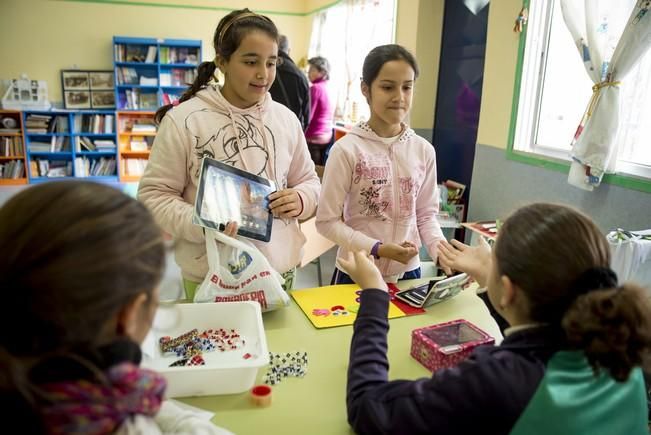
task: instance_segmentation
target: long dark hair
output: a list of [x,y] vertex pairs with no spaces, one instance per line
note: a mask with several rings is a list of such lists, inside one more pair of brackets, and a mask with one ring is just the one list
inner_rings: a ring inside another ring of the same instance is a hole
[[592,220],[576,210],[562,205],[539,203],[521,208],[508,218],[500,230],[500,234],[495,246],[498,275],[506,275],[526,293],[530,319],[556,325],[564,330],[570,348],[583,350],[595,371],[606,368],[616,380],[625,381],[634,367],[645,364],[651,345],[651,306],[642,288],[632,284],[617,285],[616,277],[610,269],[610,252],[607,240]]
[[[223,17],[219,22],[214,34],[213,41],[216,57],[220,58],[226,61],[230,60],[231,55],[237,50],[242,40],[247,33],[254,30],[263,31],[273,39],[278,41],[278,31],[274,23],[268,17],[251,12],[247,7],[240,10],[236,10]],[[188,100],[207,85],[213,77],[217,68],[216,61],[211,61],[207,62],[202,62],[198,67],[198,73],[196,78],[191,87],[187,89],[179,99],[179,103]],[[164,116],[173,106],[173,104],[169,104],[159,108],[155,115],[156,122],[160,123]]]
[[142,204],[112,187],[84,181],[63,181],[40,184],[19,192],[0,209],[0,251],[3,257],[0,263],[0,281],[3,292],[4,312],[0,319],[0,397],[14,394],[23,400],[14,405],[26,409],[35,401],[32,392],[38,390],[29,380],[29,370],[52,357],[75,357],[78,353],[92,352],[114,338],[107,337],[107,322],[119,315],[120,311],[143,292],[152,301],[152,293],[162,277],[165,256],[162,234],[149,212]]

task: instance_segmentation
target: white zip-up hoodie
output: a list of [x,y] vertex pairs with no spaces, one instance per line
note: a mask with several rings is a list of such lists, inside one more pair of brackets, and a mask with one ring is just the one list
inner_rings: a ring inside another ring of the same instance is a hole
[[[420,247],[423,243],[434,261],[437,257],[437,243],[444,238],[436,217],[439,207],[435,151],[433,146],[424,139],[416,135],[412,129],[403,125],[403,133],[391,144],[385,143],[365,122],[352,127],[352,131],[335,143],[331,150],[324,173],[322,190],[317,212],[316,227],[320,234],[338,244],[337,265],[339,269],[339,258],[346,258],[349,251],[363,250],[369,253],[376,242],[391,243],[411,242]],[[420,266],[418,254],[407,265],[385,258],[375,261],[384,278],[391,282],[406,272]]]
[[[196,282],[202,282],[208,271],[203,228],[192,223],[193,209],[202,159],[207,156],[274,181],[278,189],[293,188],[298,190],[304,208],[298,218],[304,219],[313,214],[318,200],[320,185],[300,124],[294,113],[284,106],[273,101],[268,93],[261,102],[247,109],[240,109],[230,104],[222,95],[218,86],[212,85],[198,92],[194,97],[170,110],[163,119],[153,144],[148,164],[139,185],[138,197],[151,211],[159,225],[176,239],[175,254],[184,278]],[[295,267],[300,261],[305,238],[298,225],[298,219],[274,219],[271,238],[268,243],[251,240],[278,272],[283,273]]]

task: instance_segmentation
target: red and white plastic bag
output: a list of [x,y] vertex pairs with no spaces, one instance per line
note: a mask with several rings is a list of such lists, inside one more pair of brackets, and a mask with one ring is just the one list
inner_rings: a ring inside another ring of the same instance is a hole
[[258,301],[263,312],[289,306],[289,297],[282,287],[284,281],[281,275],[271,267],[264,255],[251,243],[241,239],[232,238],[218,231],[206,228],[205,233],[209,272],[195,293],[194,302],[221,302],[244,301]]

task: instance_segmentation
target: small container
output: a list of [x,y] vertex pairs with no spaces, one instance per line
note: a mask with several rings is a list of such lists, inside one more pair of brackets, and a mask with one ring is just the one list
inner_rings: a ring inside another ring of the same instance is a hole
[[411,356],[432,372],[442,368],[454,366],[469,356],[474,348],[480,345],[494,343],[494,338],[489,335],[471,323],[463,319],[452,321],[420,328],[412,331],[412,337]]
[[[259,302],[240,302],[177,304],[159,308],[151,332],[143,344],[143,359],[142,366],[160,372],[168,382],[166,397],[180,397],[231,394],[245,392],[253,387],[259,369],[268,365],[269,355]],[[160,338],[164,336],[176,337],[196,328],[200,332],[209,329],[235,329],[245,343],[238,349],[221,352],[218,350],[202,353],[206,365],[198,366],[168,367],[179,357],[163,355],[158,344]]]

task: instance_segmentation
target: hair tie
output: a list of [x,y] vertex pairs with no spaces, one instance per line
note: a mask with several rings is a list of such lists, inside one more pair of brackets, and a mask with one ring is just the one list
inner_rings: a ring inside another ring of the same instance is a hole
[[181,100],[177,99],[172,102],[172,106],[178,106],[180,102],[180,101]]
[[218,46],[221,46],[224,37],[227,31],[230,27],[232,24],[241,19],[249,17],[259,16],[259,15],[253,12],[246,12],[232,18],[232,19],[225,24],[220,33],[218,39]]
[[610,267],[592,267],[583,272],[574,282],[571,288],[575,294],[580,295],[587,293],[594,290],[614,288],[617,288],[618,280],[616,273]]

